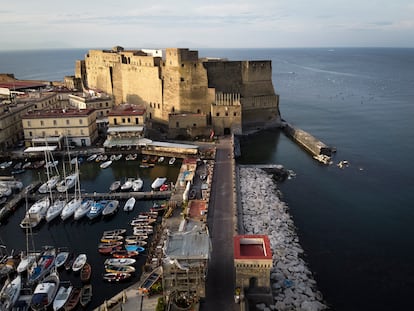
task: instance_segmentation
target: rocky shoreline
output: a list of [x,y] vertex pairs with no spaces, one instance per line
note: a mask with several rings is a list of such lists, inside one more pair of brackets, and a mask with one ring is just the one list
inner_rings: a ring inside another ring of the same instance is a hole
[[278,191],[271,175],[258,168],[241,167],[239,171],[242,220],[243,234],[265,234],[269,236],[273,255],[273,267],[271,273],[271,283],[274,300],[274,305],[267,306],[263,304],[256,305],[259,310],[299,310],[310,311],[327,310],[328,306],[324,303],[322,294],[317,289],[316,282],[302,257],[303,251],[300,245],[293,221],[289,214],[287,205],[279,199]]

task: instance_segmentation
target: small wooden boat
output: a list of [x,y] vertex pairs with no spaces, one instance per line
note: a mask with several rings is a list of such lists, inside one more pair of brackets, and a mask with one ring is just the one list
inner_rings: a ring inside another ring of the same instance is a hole
[[108,167],[112,164],[113,161],[109,160],[110,161],[106,161],[101,164],[100,163],[100,168],[104,169]]
[[103,276],[104,280],[108,282],[121,282],[126,280],[130,278],[131,276],[131,274],[129,273],[105,273]]
[[123,240],[124,237],[120,235],[106,235],[102,236],[100,241],[103,243],[111,243]]
[[80,276],[82,282],[85,283],[89,282],[91,275],[92,271],[91,266],[87,261],[81,269]]
[[143,247],[147,245],[148,242],[145,240],[138,240],[133,242],[128,242],[124,245],[128,246],[130,245],[139,246]]
[[134,244],[139,242],[144,241],[149,237],[147,236],[148,237],[139,236],[131,235],[133,236],[128,236],[125,238],[125,242],[129,244]]
[[113,253],[122,249],[122,246],[118,245],[120,246],[110,246],[106,247],[98,248],[98,252],[103,255],[106,255],[113,254]]
[[80,302],[81,306],[85,308],[91,301],[92,299],[92,286],[91,284],[87,284],[82,287],[80,295]]
[[83,253],[81,254],[79,254],[74,261],[72,266],[72,270],[75,272],[80,271],[85,264],[87,260],[87,255]]
[[111,255],[116,258],[131,258],[135,257],[139,255],[139,252],[135,251],[128,251],[124,249],[119,249],[121,250],[118,250],[111,252]]
[[125,234],[126,230],[127,229],[122,228],[120,229],[116,229],[105,231],[103,232],[103,236],[117,236]]
[[114,241],[116,242],[103,243],[99,243],[98,245],[98,249],[108,248],[113,247],[122,246],[123,242],[124,241]]
[[105,266],[105,271],[111,273],[134,273],[135,271],[135,267],[130,266],[126,265],[122,266],[108,265]]
[[104,265],[109,265],[120,266],[131,265],[135,264],[136,260],[132,258],[110,258],[105,260]]
[[162,156],[161,155],[158,159],[158,163],[162,163],[163,162],[165,158]]
[[123,208],[124,211],[132,211],[134,208],[136,200],[134,197],[130,197],[126,202]]
[[74,287],[72,290],[70,295],[63,308],[66,311],[70,311],[75,309],[78,304],[80,299],[81,289],[80,287]]
[[124,246],[125,248],[128,252],[132,251],[136,252],[141,253],[145,251],[145,248],[141,246],[137,245],[128,244]]

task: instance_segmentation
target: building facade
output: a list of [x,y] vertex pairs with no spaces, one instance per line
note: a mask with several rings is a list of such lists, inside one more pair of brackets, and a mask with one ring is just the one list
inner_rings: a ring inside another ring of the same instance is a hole
[[22,116],[22,122],[26,146],[36,146],[49,144],[54,145],[56,144],[59,148],[63,148],[66,144],[70,144],[78,146],[91,146],[98,136],[96,121],[96,114],[94,109],[47,109],[49,110],[30,111]]

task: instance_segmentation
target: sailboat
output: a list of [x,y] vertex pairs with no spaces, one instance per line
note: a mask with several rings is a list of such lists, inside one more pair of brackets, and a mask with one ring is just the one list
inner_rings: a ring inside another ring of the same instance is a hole
[[21,288],[22,280],[20,275],[18,275],[12,280],[6,280],[6,281],[3,287],[0,292],[0,310],[11,310],[11,309],[17,300],[18,296],[19,298]]
[[66,204],[61,213],[61,220],[65,220],[72,216],[79,207],[81,206],[82,202],[80,185],[78,169],[78,163],[76,160],[75,167],[75,173],[77,177],[76,179],[75,186],[74,198]]
[[[50,166],[45,165],[47,177],[47,181],[40,186],[38,190],[39,193],[45,194],[55,188],[58,183],[60,179],[60,175],[56,165]],[[44,151],[45,155],[45,162],[48,163],[53,163],[58,162],[53,159],[53,155],[50,150],[46,150]],[[55,170],[51,175],[50,170],[53,170],[54,168]]]
[[[72,173],[67,176],[66,175],[64,161],[62,161],[63,163],[63,169],[65,178],[60,182],[57,184],[56,189],[60,192],[65,192],[69,190],[75,186],[76,182],[79,177],[79,173],[78,170],[74,170],[76,171]],[[69,150],[68,149],[69,164],[71,164],[71,162]],[[78,161],[76,161],[75,165],[79,164],[78,163]]]

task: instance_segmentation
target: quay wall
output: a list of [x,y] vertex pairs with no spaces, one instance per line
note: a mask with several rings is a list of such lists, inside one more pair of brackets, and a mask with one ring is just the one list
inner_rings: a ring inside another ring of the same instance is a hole
[[321,154],[324,155],[331,156],[332,152],[332,148],[328,146],[309,133],[301,129],[295,127],[288,123],[287,122],[283,128],[286,135],[296,142],[306,150],[312,154],[316,156]]

